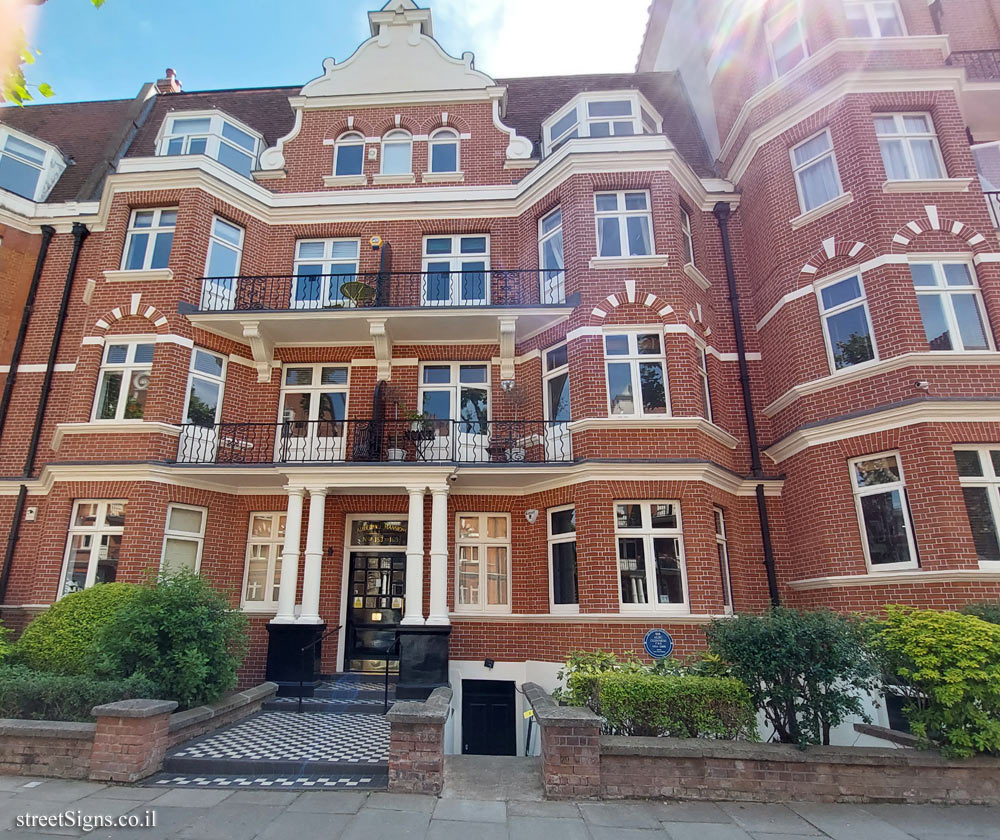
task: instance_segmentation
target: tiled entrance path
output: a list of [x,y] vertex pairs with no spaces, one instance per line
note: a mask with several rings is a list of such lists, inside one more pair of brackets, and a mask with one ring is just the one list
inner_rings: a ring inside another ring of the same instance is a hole
[[[725,803],[575,803],[410,796],[366,791],[315,791],[158,789],[149,787],[111,787],[85,782],[31,781],[22,777],[0,777],[0,840],[78,836],[99,840],[346,840],[807,840],[957,840],[961,838],[1000,838],[1000,808],[881,805],[764,805]],[[16,814],[56,814],[67,811],[114,816],[155,810],[157,827],[148,829],[98,829],[86,835],[69,829],[29,832],[11,829]]]
[[[340,674],[317,689],[315,697],[304,700],[299,714],[297,698],[280,698],[267,702],[260,714],[175,747],[165,758],[163,772],[146,783],[154,787],[215,788],[321,789],[338,788],[386,789],[390,729],[384,715],[384,683],[362,674]],[[390,680],[389,704],[393,701],[393,684]]]

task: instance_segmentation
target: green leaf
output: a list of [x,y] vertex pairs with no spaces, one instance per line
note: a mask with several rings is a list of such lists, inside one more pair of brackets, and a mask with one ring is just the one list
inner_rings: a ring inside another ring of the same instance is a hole
[[38,85],[39,93],[46,98],[54,96],[54,91],[48,83],[42,83]]

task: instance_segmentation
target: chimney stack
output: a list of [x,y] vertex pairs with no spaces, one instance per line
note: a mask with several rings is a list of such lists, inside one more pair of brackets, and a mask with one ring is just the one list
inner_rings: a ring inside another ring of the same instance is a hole
[[175,71],[171,68],[167,68],[165,72],[165,78],[157,80],[156,89],[159,94],[165,94],[178,93],[182,91],[182,83],[177,79]]

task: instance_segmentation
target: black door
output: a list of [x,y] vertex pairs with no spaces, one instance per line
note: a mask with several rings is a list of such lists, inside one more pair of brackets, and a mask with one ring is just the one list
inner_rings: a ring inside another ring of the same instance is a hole
[[515,683],[508,681],[478,680],[462,680],[462,754],[491,755],[516,755]]
[[386,551],[356,551],[350,553],[349,583],[349,600],[347,614],[345,670],[376,672],[383,672],[388,658],[390,671],[398,670],[398,659],[394,650],[396,631],[404,613],[406,553]]

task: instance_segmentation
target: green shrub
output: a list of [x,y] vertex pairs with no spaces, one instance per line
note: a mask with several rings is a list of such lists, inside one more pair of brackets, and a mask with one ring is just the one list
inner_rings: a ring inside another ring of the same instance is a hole
[[37,720],[92,721],[91,710],[94,706],[125,699],[142,698],[156,699],[156,688],[146,677],[137,674],[125,679],[100,679],[87,675],[64,675],[36,672],[22,666],[0,666],[0,718],[17,718]]
[[593,652],[583,651],[575,651],[571,653],[557,676],[565,687],[556,689],[552,696],[566,705],[583,706],[589,703],[594,692],[597,677],[601,674],[609,672],[646,673],[647,669],[637,658],[631,657],[622,663],[614,653],[598,650]]
[[961,611],[962,614],[978,617],[982,620],[995,625],[1000,625],[1000,602],[968,603]]
[[94,644],[103,629],[120,609],[136,596],[139,586],[122,583],[97,584],[86,590],[66,595],[29,623],[13,648],[10,660],[34,670],[68,675],[87,673],[90,668]]
[[2,665],[7,659],[10,654],[12,646],[9,640],[9,638],[11,631],[3,625],[2,620],[0,620],[0,665]]
[[937,745],[947,757],[967,757],[976,753],[1000,753],[1000,627],[973,616],[948,611],[920,610],[890,605],[876,639],[886,669],[914,691],[904,710],[912,732],[929,744]]
[[617,735],[756,740],[757,725],[751,694],[739,679],[691,676],[664,676],[653,674],[606,672],[595,677],[596,687],[591,707],[604,719],[606,732]]
[[829,744],[830,729],[853,715],[866,719],[862,696],[876,685],[876,666],[868,650],[866,629],[860,619],[824,610],[805,612],[784,608],[777,608],[759,615],[745,615],[713,621],[706,630],[710,652],[731,667],[731,673],[749,687],[755,708],[763,712],[781,742],[805,745],[812,743]]
[[238,669],[247,651],[246,616],[230,607],[227,598],[199,575],[183,571],[159,578],[151,585],[142,587],[102,630],[96,646],[96,669],[99,674],[122,677],[141,672],[155,683],[162,697],[177,700],[184,708],[211,702],[236,685]]

